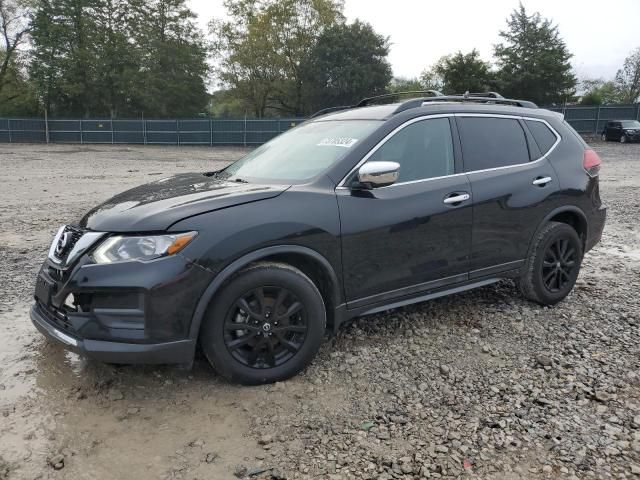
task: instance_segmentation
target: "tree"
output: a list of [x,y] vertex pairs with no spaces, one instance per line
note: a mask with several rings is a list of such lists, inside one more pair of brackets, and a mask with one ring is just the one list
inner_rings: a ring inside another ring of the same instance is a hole
[[303,64],[325,29],[344,21],[341,0],[224,0],[229,20],[224,21],[216,20],[211,22],[210,29],[214,38],[213,49],[221,65],[220,78],[224,85],[235,91],[259,117],[264,116],[269,108],[292,115],[302,115],[305,110],[304,101]]
[[391,67],[387,59],[389,51],[388,39],[376,33],[370,25],[356,20],[353,24],[337,24],[325,30],[320,36],[309,54],[302,62],[300,68],[306,102],[311,108],[304,113],[310,113],[328,107],[354,104],[364,97],[383,94],[392,77]]
[[543,19],[538,12],[529,16],[521,3],[507,21],[508,29],[499,33],[505,42],[494,46],[494,52],[499,69],[497,77],[499,89],[505,96],[531,100],[542,105],[561,103],[574,98],[576,83],[570,62],[572,56],[559,34],[558,29],[549,19]]
[[441,90],[446,94],[461,94],[467,91],[474,92],[484,92],[492,89],[493,77],[489,63],[482,60],[478,51],[474,49],[465,55],[460,51],[452,55],[442,57],[431,69],[424,72],[422,76],[423,82],[438,87],[437,90]]
[[26,40],[30,27],[28,19],[30,12],[26,2],[22,0],[0,0],[0,95],[7,82],[11,71],[15,69],[17,64],[16,59],[18,55],[18,49]]
[[586,79],[581,82],[581,89],[584,93],[580,99],[580,104],[585,105],[596,105],[620,103],[620,94],[614,82],[601,79]]
[[129,0],[135,7],[136,15],[132,21],[135,33],[134,38],[140,57],[140,63],[135,90],[136,98],[133,102],[145,115],[165,117],[170,116],[187,116],[203,112],[207,109],[208,97],[205,81],[208,74],[207,52],[203,36],[194,23],[196,16],[186,5],[186,0]]
[[424,87],[420,79],[416,78],[394,77],[391,81],[387,87],[388,94],[389,93],[407,92],[414,91],[423,91]]
[[620,95],[620,100],[624,103],[635,103],[640,101],[640,47],[637,47],[625,60],[622,69],[618,70],[615,79],[615,83]]
[[33,19],[33,45],[30,72],[47,111],[57,115],[108,116],[138,116],[142,113],[148,116],[187,116],[202,112],[206,109],[208,98],[205,81],[208,71],[206,47],[202,35],[193,22],[195,15],[185,6],[186,0],[38,0]]
[[88,12],[91,0],[41,0],[37,4],[34,14],[32,29],[32,37],[34,48],[32,53],[31,72],[48,111],[64,112],[73,115],[90,115],[93,111],[93,103],[97,95],[93,86],[95,78],[95,62],[90,61],[95,57],[92,53],[92,43],[95,30],[92,19]]
[[440,62],[441,63],[444,57],[442,57],[439,61],[430,68],[423,70],[420,76],[420,81],[423,87],[428,90],[442,91],[444,86],[444,80],[438,72],[442,69],[438,67]]
[[18,60],[10,63],[5,75],[3,88],[0,94],[0,116],[23,116],[34,115],[38,113],[38,102],[35,88],[28,78],[20,61]]
[[129,32],[136,19],[136,12],[131,8],[131,2],[127,0],[96,0],[92,6],[91,13],[93,23],[97,37],[94,44],[93,53],[95,60],[96,88],[102,92],[96,103],[95,110],[108,113],[111,118],[116,118],[120,115],[135,114],[139,105],[133,105],[134,99],[133,93],[140,67],[140,51]]

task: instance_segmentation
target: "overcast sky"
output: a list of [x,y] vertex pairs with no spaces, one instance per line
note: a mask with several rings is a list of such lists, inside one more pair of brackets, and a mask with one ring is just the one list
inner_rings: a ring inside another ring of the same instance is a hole
[[[431,65],[442,56],[460,50],[467,52],[474,48],[478,49],[485,60],[490,60],[494,44],[499,42],[498,30],[505,28],[505,19],[518,4],[518,0],[492,0],[488,2],[472,0],[450,0],[443,2],[424,0],[345,0],[345,13],[349,22],[357,18],[372,24],[377,32],[390,37],[391,49],[389,57],[395,76],[417,77],[425,67]],[[560,33],[574,56],[572,63],[579,78],[612,78],[630,51],[640,45],[640,0],[522,0],[528,11],[538,11],[544,16],[552,19],[559,27]],[[223,0],[189,0],[192,8],[199,16],[203,29],[210,18],[224,16]]]

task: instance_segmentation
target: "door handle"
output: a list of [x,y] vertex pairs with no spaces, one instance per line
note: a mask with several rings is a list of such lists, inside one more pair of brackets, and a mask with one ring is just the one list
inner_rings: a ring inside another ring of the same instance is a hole
[[460,203],[462,202],[470,199],[470,195],[466,193],[456,194],[454,193],[444,199],[444,203],[447,204],[453,204]]
[[539,177],[533,180],[532,184],[538,186],[544,186],[548,183],[552,181],[552,178],[547,176],[548,177]]

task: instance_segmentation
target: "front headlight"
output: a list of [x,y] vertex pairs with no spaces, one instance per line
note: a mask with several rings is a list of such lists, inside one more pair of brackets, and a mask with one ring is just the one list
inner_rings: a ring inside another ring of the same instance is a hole
[[189,244],[196,237],[197,232],[145,236],[135,236],[121,235],[109,237],[100,244],[93,253],[92,256],[95,262],[100,264],[124,261],[141,260],[143,261],[176,254]]

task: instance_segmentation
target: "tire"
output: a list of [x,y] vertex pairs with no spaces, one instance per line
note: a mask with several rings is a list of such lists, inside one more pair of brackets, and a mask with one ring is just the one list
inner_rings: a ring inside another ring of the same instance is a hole
[[523,296],[530,300],[543,305],[553,305],[564,299],[572,290],[578,276],[581,264],[583,253],[582,243],[576,231],[568,224],[556,222],[548,222],[537,235],[530,255],[525,264],[526,271],[516,282]]
[[622,135],[620,138],[620,143],[627,143],[627,139],[626,135]]
[[601,140],[605,142],[609,140],[608,139],[606,135],[606,134],[603,133],[601,136]]
[[326,310],[321,294],[313,282],[302,272],[296,268],[285,264],[260,262],[250,266],[233,276],[212,301],[205,315],[200,336],[200,345],[206,357],[216,371],[225,378],[246,385],[259,385],[288,379],[303,370],[313,359],[322,343],[326,326]]

